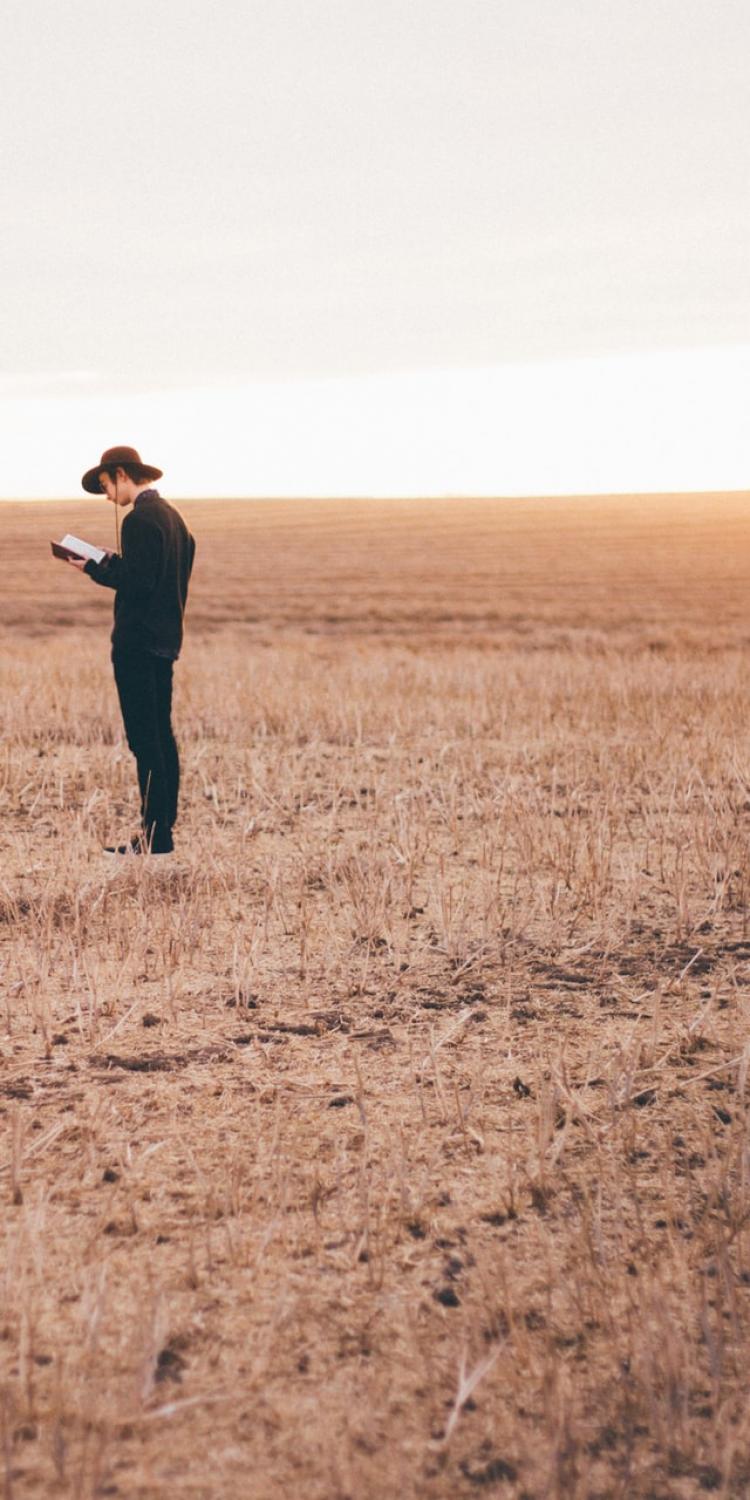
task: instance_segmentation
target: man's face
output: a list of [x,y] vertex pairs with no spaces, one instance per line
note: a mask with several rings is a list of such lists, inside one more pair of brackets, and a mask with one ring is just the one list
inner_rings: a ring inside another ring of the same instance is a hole
[[117,470],[114,480],[107,470],[102,470],[99,474],[99,480],[107,499],[116,505],[125,506],[132,502],[132,483],[123,470]]

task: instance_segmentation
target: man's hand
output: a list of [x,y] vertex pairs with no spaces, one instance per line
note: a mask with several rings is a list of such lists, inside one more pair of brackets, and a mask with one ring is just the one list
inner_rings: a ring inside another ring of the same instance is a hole
[[69,557],[64,560],[71,566],[80,571],[84,570],[86,563],[86,559],[80,558],[73,558]]

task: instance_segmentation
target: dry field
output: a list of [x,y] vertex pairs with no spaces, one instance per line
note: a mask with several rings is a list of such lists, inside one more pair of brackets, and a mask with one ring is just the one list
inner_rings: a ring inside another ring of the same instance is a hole
[[671,1500],[750,1493],[750,1165],[747,1134],[750,996],[750,514],[745,496],[594,501],[185,504],[199,547],[186,651],[177,671],[176,715],[185,779],[178,855],[111,867],[98,845],[134,828],[135,778],[116,710],[106,647],[111,597],[49,557],[47,539],[68,529],[107,543],[113,518],[105,502],[0,506],[4,567],[0,598],[3,733],[0,904],[0,1202],[0,1441],[4,1499],[379,1500]]

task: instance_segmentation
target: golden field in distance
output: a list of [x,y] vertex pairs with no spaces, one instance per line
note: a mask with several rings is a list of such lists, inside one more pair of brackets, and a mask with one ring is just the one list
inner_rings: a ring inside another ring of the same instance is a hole
[[0,1236],[0,1415],[6,1497],[154,1497],[459,1500],[485,1494],[516,1500],[688,1500],[709,1493],[740,1498],[750,1489],[748,1162],[750,775],[748,747],[750,516],[744,495],[515,501],[185,502],[199,548],[174,709],[184,768],[177,857],[109,866],[98,847],[136,826],[135,767],[123,742],[107,653],[111,596],[50,557],[48,540],[67,531],[110,545],[114,516],[105,501],[0,505],[6,563],[0,595],[3,736],[0,907]]
[[[191,501],[180,506],[200,543],[190,614],[193,635],[235,624],[252,636],[277,631],[355,635],[388,633],[423,640],[429,634],[452,646],[468,638],[502,644],[548,641],[565,642],[568,632],[586,631],[639,645],[663,632],[695,635],[707,630],[713,643],[746,634],[750,525],[749,496],[719,495],[495,500]],[[43,631],[105,622],[112,607],[105,590],[72,588],[49,553],[48,541],[68,531],[104,546],[114,546],[114,511],[102,497],[71,502],[5,503],[0,511],[5,549],[14,570],[0,596],[0,625]]]

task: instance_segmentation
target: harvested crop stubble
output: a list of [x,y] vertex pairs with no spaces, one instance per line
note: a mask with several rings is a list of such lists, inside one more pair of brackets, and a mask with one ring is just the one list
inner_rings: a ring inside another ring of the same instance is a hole
[[[197,505],[191,511],[200,546],[192,631],[176,684],[185,792],[178,858],[106,866],[97,847],[134,818],[134,777],[108,675],[105,615],[72,572],[33,609],[31,580],[4,578],[0,1091],[3,1224],[0,1405],[9,1500],[41,1496],[426,1497],[744,1496],[750,1483],[746,1380],[750,1286],[746,1102],[750,968],[747,668],[740,598],[750,582],[750,536],[737,498],[691,499],[443,506]],[[8,517],[26,546],[58,529],[55,507],[13,507]]]

